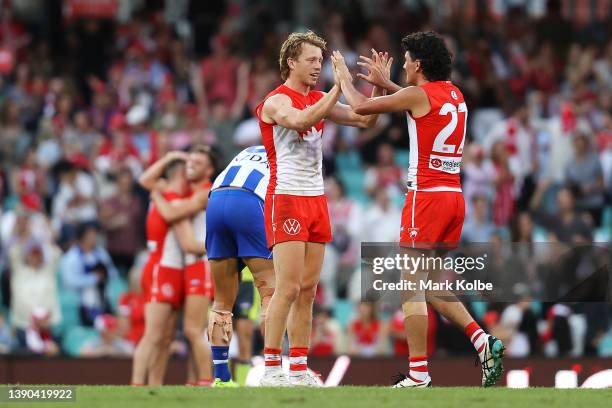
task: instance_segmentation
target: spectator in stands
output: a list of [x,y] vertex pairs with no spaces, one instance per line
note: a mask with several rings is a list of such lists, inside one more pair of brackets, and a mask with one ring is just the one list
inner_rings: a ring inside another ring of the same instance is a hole
[[543,196],[550,184],[546,181],[539,184],[532,198],[530,205],[533,218],[536,223],[546,228],[549,232],[549,239],[556,242],[560,242],[569,243],[579,241],[592,241],[592,233],[588,218],[586,219],[576,211],[574,202],[574,196],[571,190],[563,188],[557,192],[556,211],[552,213],[539,209]]
[[116,183],[117,189],[116,194],[102,202],[100,210],[100,221],[108,239],[106,248],[112,257],[113,262],[123,275],[127,274],[133,263],[134,257],[145,246],[144,236],[136,226],[143,224],[144,210],[142,202],[135,192],[134,178],[129,168],[125,167],[118,170]]
[[149,116],[149,112],[148,107],[140,104],[135,104],[129,111],[126,116],[126,123],[130,126],[129,137],[130,142],[134,147],[138,153],[140,161],[145,168],[155,162],[158,157],[158,134],[148,126]]
[[13,173],[14,177],[12,181],[13,190],[20,202],[27,203],[29,207],[39,211],[43,209],[42,197],[46,196],[46,187],[47,179],[43,170],[38,166],[35,149],[29,148],[26,152],[21,164]]
[[58,163],[59,183],[58,190],[52,201],[52,217],[54,229],[61,232],[61,242],[66,242],[74,238],[74,234],[76,227],[80,223],[97,221],[97,210],[95,190],[95,185],[92,177],[87,173],[79,169],[75,164],[66,161]]
[[66,289],[74,291],[80,295],[80,311],[82,323],[86,325],[92,325],[97,316],[111,311],[107,290],[109,280],[116,278],[118,273],[107,250],[98,245],[98,229],[96,225],[91,223],[80,224],[77,233],[77,241],[64,255],[61,261],[60,272],[63,280],[63,284]]
[[142,269],[146,260],[146,251],[142,251],[139,255],[134,265],[131,269],[128,276],[129,282],[129,290],[119,298],[118,307],[118,321],[121,333],[123,334],[124,339],[131,343],[134,348],[143,336],[145,326],[144,315],[146,300],[141,288],[141,277]]
[[201,66],[201,88],[198,95],[200,107],[206,111],[211,107],[214,100],[220,100],[222,104],[229,107],[233,106],[237,97],[238,89],[238,72],[240,65],[240,60],[230,53],[230,39],[226,36],[220,34],[211,39],[212,54],[203,60]]
[[485,164],[485,155],[484,148],[480,145],[476,143],[472,143],[467,146],[463,160],[463,175],[464,179],[462,184],[462,188],[466,205],[466,215],[468,219],[472,216],[472,206],[473,200],[476,195],[489,200],[493,196],[492,189],[492,185],[490,175],[490,171]]
[[351,322],[349,326],[349,354],[358,355],[366,357],[371,357],[379,355],[383,353],[386,345],[383,336],[383,323],[378,319],[375,308],[375,304],[371,302],[361,301],[357,308],[357,318]]
[[399,240],[401,215],[401,211],[393,205],[389,197],[387,190],[383,189],[378,189],[373,194],[374,201],[365,212],[361,222],[362,234],[361,241],[378,242],[396,242]]
[[598,155],[591,150],[589,137],[585,134],[579,134],[574,137],[574,158],[571,165],[566,170],[567,188],[574,192],[576,199],[576,209],[579,211],[587,211],[591,216],[593,220],[593,224],[597,226],[601,224],[601,219],[604,202],[604,182],[602,169]]
[[342,330],[338,322],[332,318],[331,312],[327,309],[320,308],[316,305],[313,315],[313,324],[311,338],[310,354],[314,356],[326,356],[337,355],[343,352],[343,341]]
[[31,319],[36,309],[44,309],[48,315],[48,323],[53,326],[58,325],[61,321],[61,316],[57,286],[57,270],[61,254],[60,249],[51,243],[38,241],[33,238],[26,242],[14,245],[10,251],[11,285],[11,301],[12,323],[18,330],[26,330],[31,323]]
[[109,124],[110,138],[106,139],[100,148],[99,155],[95,160],[95,167],[97,171],[106,176],[114,176],[116,171],[123,166],[127,166],[131,169],[133,174],[137,176],[141,174],[143,170],[143,164],[140,159],[138,151],[131,141],[129,135],[127,122],[124,115],[117,113],[112,116]]
[[94,325],[99,334],[99,336],[84,344],[80,353],[83,357],[122,357],[130,356],[133,351],[133,346],[126,340],[121,338],[118,321],[116,317],[110,314],[104,314],[96,317]]
[[386,189],[389,196],[392,200],[406,191],[403,182],[402,168],[395,164],[395,154],[393,146],[388,143],[383,143],[378,146],[376,164],[368,169],[365,174],[364,186],[368,194],[373,196],[375,191],[382,189]]
[[495,190],[493,202],[493,221],[495,225],[500,226],[504,225],[509,221],[513,214],[515,209],[515,178],[510,168],[508,152],[505,142],[498,141],[493,144],[491,151],[491,163],[490,170]]
[[343,184],[333,176],[325,179],[325,190],[327,198],[332,230],[333,241],[327,245],[321,275],[321,281],[324,294],[324,303],[328,308],[336,302],[339,277],[349,275],[357,264],[360,250],[361,212],[360,205],[346,196]]
[[525,292],[520,301],[509,305],[502,312],[497,326],[495,330],[496,335],[506,343],[507,354],[512,357],[524,357],[541,352],[541,344],[537,329],[537,317],[530,308],[532,299]]
[[30,325],[23,331],[19,331],[17,336],[21,346],[25,346],[29,352],[50,357],[54,356],[59,354],[60,350],[58,343],[53,336],[51,329],[51,315],[48,310],[41,308],[37,308],[33,310]]
[[471,242],[484,243],[488,242],[495,231],[495,226],[490,221],[488,212],[489,206],[487,198],[483,196],[475,195],[472,198],[472,208],[473,208],[471,216],[464,224],[462,232],[462,241]]
[[22,157],[31,142],[31,136],[24,127],[20,117],[21,105],[15,100],[10,98],[4,101],[0,115],[0,132],[3,136],[0,139],[0,156],[7,167],[18,163],[18,158]]

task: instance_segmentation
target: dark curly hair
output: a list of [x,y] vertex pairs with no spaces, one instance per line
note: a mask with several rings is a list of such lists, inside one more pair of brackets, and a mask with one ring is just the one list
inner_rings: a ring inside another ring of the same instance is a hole
[[442,81],[450,79],[452,59],[451,54],[447,48],[443,39],[440,35],[432,31],[426,32],[417,32],[410,34],[403,38],[401,42],[403,50],[409,52],[412,60],[420,60],[423,73],[427,80],[432,81]]

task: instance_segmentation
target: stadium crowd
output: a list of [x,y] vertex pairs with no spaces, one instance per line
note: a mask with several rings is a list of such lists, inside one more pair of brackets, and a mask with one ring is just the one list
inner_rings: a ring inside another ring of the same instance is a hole
[[[585,22],[571,17],[563,2],[551,0],[539,11],[518,0],[501,9],[478,8],[467,14],[451,0],[438,10],[419,2],[386,0],[384,7],[372,7],[368,1],[345,0],[328,7],[313,2],[306,12],[298,6],[305,2],[233,1],[154,2],[146,8],[134,8],[128,18],[113,20],[87,19],[65,20],[61,32],[49,32],[48,24],[31,22],[3,1],[0,36],[0,268],[1,283],[0,353],[68,354],[74,356],[130,355],[143,330],[143,300],[138,290],[145,246],[144,222],[149,198],[135,181],[143,169],[168,152],[202,142],[213,147],[224,163],[245,147],[262,141],[253,109],[280,81],[277,59],[279,45],[291,29],[310,27],[326,37],[329,50],[339,49],[356,72],[358,55],[370,55],[370,48],[390,52],[394,56],[393,78],[401,84],[403,56],[399,47],[401,37],[410,31],[433,29],[444,34],[454,55],[453,80],[463,91],[470,111],[462,174],[467,213],[462,239],[467,242],[500,242],[585,244],[599,242],[609,247],[612,230],[612,44],[610,6]],[[312,355],[347,353],[364,356],[407,354],[401,313],[360,299],[360,242],[393,242],[398,240],[409,145],[405,117],[396,114],[382,116],[375,128],[364,130],[326,125],[324,136],[324,168],[334,240],[327,248],[313,324]],[[564,304],[537,301],[524,289],[515,303],[472,303],[472,310],[489,331],[509,343],[509,356],[546,355],[612,355],[609,303]],[[472,347],[459,331],[430,310],[429,349],[435,355],[469,353]],[[333,82],[330,61],[325,61],[319,87],[324,90]],[[185,353],[185,346],[178,340],[174,351]],[[362,92],[369,95],[368,84],[358,81]]]

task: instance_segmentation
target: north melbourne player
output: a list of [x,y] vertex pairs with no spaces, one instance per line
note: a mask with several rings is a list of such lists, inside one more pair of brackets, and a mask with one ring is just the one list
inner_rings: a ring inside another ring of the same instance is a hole
[[[341,54],[334,51],[332,58],[344,95],[355,112],[364,115],[388,112],[406,112],[410,141],[410,150],[406,200],[403,208],[400,243],[404,247],[432,248],[434,244],[455,245],[459,242],[465,214],[464,202],[460,181],[460,167],[466,132],[467,108],[461,91],[449,81],[451,70],[451,56],[442,38],[434,32],[418,32],[406,36],[402,41],[405,57],[404,68],[408,85],[405,89],[390,81],[370,58],[361,57],[361,65],[368,69],[368,74],[361,77],[378,86],[387,90],[391,95],[374,98],[368,98],[357,91],[352,84],[352,79]],[[426,354],[427,311],[426,300],[440,313],[463,329],[472,342],[480,358],[483,373],[482,386],[493,386],[501,375],[504,346],[500,340],[484,332],[452,293],[448,292],[439,297],[421,293],[412,293],[403,306],[410,357],[410,371],[396,383],[395,387],[426,387],[431,385]],[[429,271],[420,271],[421,280],[426,278]]]
[[228,363],[228,350],[233,331],[232,318],[246,318],[239,313],[232,314],[239,293],[240,277],[238,271],[238,261],[242,260],[251,272],[262,301],[262,323],[264,320],[269,301],[274,291],[274,269],[272,254],[267,245],[264,223],[264,201],[270,175],[269,164],[264,146],[252,146],[240,152],[216,178],[211,189],[206,218],[207,231],[206,244],[214,281],[215,296],[208,328],[214,366],[214,387],[232,387],[237,386],[231,379]]

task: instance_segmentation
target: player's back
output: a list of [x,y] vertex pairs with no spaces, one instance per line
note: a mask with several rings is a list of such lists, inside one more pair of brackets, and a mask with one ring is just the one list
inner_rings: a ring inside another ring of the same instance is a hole
[[264,122],[261,118],[261,111],[267,99],[278,94],[284,94],[291,98],[293,107],[302,110],[314,104],[322,98],[324,94],[319,91],[310,91],[308,95],[304,95],[284,85],[280,86],[268,94],[256,109],[263,140],[270,166],[270,179],[268,187],[268,194],[284,194],[308,196],[318,196],[324,194],[322,171],[322,136],[324,121],[322,120],[308,130],[301,132],[278,125]]
[[[161,263],[165,266],[180,268],[182,267],[182,251],[175,235],[168,224],[163,218],[155,206],[151,201],[147,216],[146,223],[147,247],[149,251],[149,262],[157,263]],[[166,200],[170,201],[181,198],[181,196],[173,192],[166,192],[162,194]]]
[[407,112],[410,147],[409,167],[407,185],[409,189],[421,191],[461,191],[460,176],[460,169],[465,138],[467,115],[467,108],[461,91],[449,81],[437,81],[426,83],[420,86],[426,93],[431,106],[430,112],[421,117],[414,118]]
[[265,201],[266,192],[270,177],[269,163],[264,145],[255,146],[249,147],[240,152],[217,177],[212,186],[211,191],[224,187],[230,187],[241,188],[252,192]]
[[[196,241],[204,243],[206,239],[206,207],[194,214],[191,220]],[[191,264],[201,259],[206,259],[206,255],[198,256],[191,254],[187,254],[185,258],[185,264]],[[207,181],[201,184],[200,188],[204,190],[211,188],[211,183]],[[192,189],[191,193],[189,193],[188,197],[194,194],[195,190]]]

